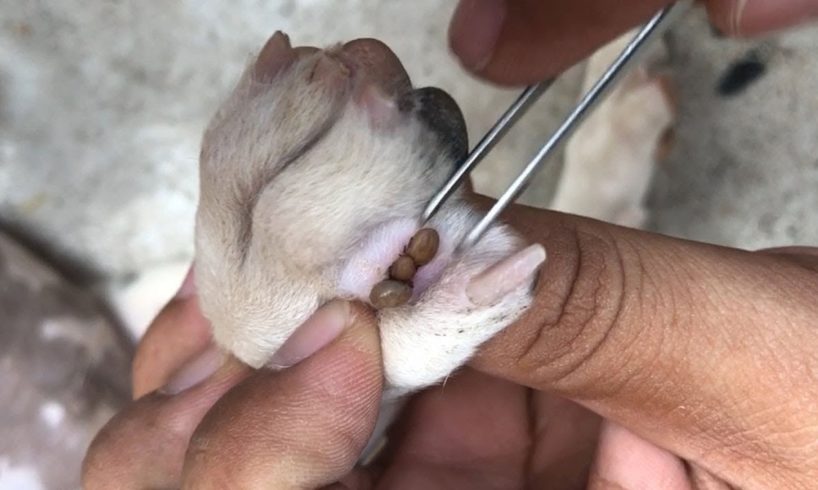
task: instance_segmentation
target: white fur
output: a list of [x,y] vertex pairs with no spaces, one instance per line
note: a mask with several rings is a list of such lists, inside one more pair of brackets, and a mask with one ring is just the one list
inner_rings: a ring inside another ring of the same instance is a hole
[[[465,294],[466,283],[476,274],[521,248],[522,242],[508,226],[495,226],[472,248],[443,270],[439,278],[426,290],[415,304],[380,311],[381,336],[387,383],[391,388],[386,395],[400,395],[417,387],[429,385],[442,380],[471,357],[477,347],[520,316],[531,302],[530,288],[517,289],[493,306],[480,308],[473,306]],[[456,231],[448,236],[444,246],[452,247],[481,217],[463,203],[446,208],[432,223],[437,228]]]
[[[395,239],[396,235],[382,231],[392,223],[416,223],[425,203],[447,177],[454,163],[428,128],[416,117],[407,113],[383,126],[381,108],[374,114],[354,98],[355,86],[339,85],[337,79],[311,79],[312,70],[324,54],[319,53],[302,59],[267,81],[250,68],[214,118],[205,135],[201,159],[201,198],[197,216],[196,251],[196,279],[201,307],[212,324],[215,341],[251,366],[262,367],[297,327],[322,304],[335,297],[352,295],[364,301],[371,285],[385,277],[385,269],[401,249],[391,242],[382,245],[395,255],[380,263],[380,272],[349,270],[367,261],[360,256],[367,242]],[[507,226],[494,226],[483,240],[459,258],[451,255],[454,242],[468,231],[478,217],[460,197],[454,197],[432,222],[444,239],[437,266],[428,266],[427,288],[407,306],[381,311],[379,315],[388,398],[439,382],[468,360],[478,346],[517,318],[531,302],[531,282],[489,307],[474,307],[464,295],[468,279],[524,246],[519,237]],[[330,127],[314,144],[285,167],[286,159],[321,127]]]

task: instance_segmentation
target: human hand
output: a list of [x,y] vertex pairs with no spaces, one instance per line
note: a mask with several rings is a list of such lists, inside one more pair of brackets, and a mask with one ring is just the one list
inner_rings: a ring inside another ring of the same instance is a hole
[[[302,363],[282,372],[251,372],[231,360],[203,382],[175,395],[147,394],[114,419],[93,443],[84,468],[87,488],[196,487],[314,487],[341,480],[348,488],[410,488],[433,483],[457,487],[548,485],[575,489],[592,468],[592,482],[688,488],[692,482],[715,481],[750,488],[800,488],[818,478],[815,442],[818,437],[818,342],[814,332],[818,315],[818,251],[809,248],[750,253],[672,239],[551,212],[516,206],[505,217],[530,239],[544,244],[550,255],[541,272],[536,300],[526,317],[486,344],[469,368],[439,387],[416,395],[396,425],[386,456],[370,469],[353,468],[375,421],[382,380],[375,324],[367,311],[353,307],[353,319],[339,339]],[[139,350],[134,367],[135,397],[163,386],[184,360],[207,344],[207,328],[193,298],[176,299],[154,323]],[[200,379],[182,368],[184,383],[171,383],[171,393]]]
[[[621,488],[690,488],[689,477],[693,482],[716,481],[740,488],[811,488],[818,479],[818,334],[818,249],[806,247],[772,250],[753,253],[679,240],[562,214],[517,206],[504,217],[530,240],[544,244],[549,256],[541,271],[534,304],[524,318],[487,343],[471,365],[483,373],[575,401],[606,419],[594,465],[593,479],[616,483]],[[677,485],[656,485],[658,481],[677,481]]]
[[387,488],[415,488],[434,483],[460,488],[477,488],[486,484],[515,489],[529,480],[527,462],[535,448],[551,448],[538,455],[538,477],[544,481],[577,482],[583,478],[593,453],[600,418],[581,407],[545,394],[536,395],[538,414],[544,422],[557,418],[570,429],[560,434],[548,432],[549,443],[531,444],[530,389],[468,370],[452,378],[443,389],[435,388],[415,397],[398,423],[386,459],[367,469],[353,467],[375,423],[382,381],[380,353],[373,317],[365,310],[353,306],[349,324],[335,342],[294,367],[278,373],[266,370],[255,373],[231,359],[221,364],[209,346],[209,329],[192,296],[175,298],[154,321],[138,349],[133,368],[134,403],[112,419],[94,441],[85,460],[83,479],[85,488],[313,488],[339,481],[349,488],[369,488],[377,483]]
[[[312,488],[339,481],[350,488],[368,488],[377,483],[388,487],[416,488],[426,482],[472,488],[484,483],[516,488],[528,480],[526,463],[532,450],[529,415],[530,389],[467,370],[447,383],[444,389],[433,389],[416,397],[405,411],[385,460],[367,469],[353,467],[375,423],[382,385],[381,361],[374,319],[368,311],[354,305],[343,317],[348,318],[339,338],[310,358],[282,372],[253,371],[231,359],[222,360],[210,346],[208,322],[201,315],[189,284],[166,306],[148,330],[139,347],[133,366],[134,403],[110,421],[95,439],[84,462],[83,475],[84,488]],[[557,418],[577,429],[548,435],[555,450],[541,455],[539,476],[557,481],[576,481],[584,476],[593,451],[600,418],[573,404],[542,394],[537,396],[540,416]],[[285,344],[293,361],[333,339],[308,335],[295,356],[292,342]],[[328,322],[317,313],[311,326],[320,328]]]
[[113,418],[96,437],[87,453],[83,467],[83,486],[88,489],[197,488],[314,488],[341,478],[354,465],[374,425],[381,396],[382,372],[379,341],[374,318],[368,310],[336,301],[318,311],[287,343],[288,357],[276,359],[280,364],[295,362],[324,346],[319,353],[290,369],[278,372],[268,370],[254,371],[234,359],[222,355],[211,345],[210,330],[189,287],[182,287],[187,291],[171,301],[153,322],[137,349],[132,371],[134,402]]
[[[647,19],[672,1],[668,0],[627,0],[614,4],[605,0],[461,0],[451,22],[449,34],[451,47],[466,68],[491,81],[503,84],[530,84],[555,75],[593,52],[599,46]],[[797,24],[818,15],[818,0],[704,0],[713,24],[724,33],[731,36],[750,36]]]

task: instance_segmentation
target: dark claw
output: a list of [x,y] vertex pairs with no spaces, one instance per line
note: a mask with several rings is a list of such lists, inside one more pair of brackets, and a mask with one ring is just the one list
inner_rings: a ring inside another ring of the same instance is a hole
[[458,105],[450,95],[441,89],[433,87],[427,87],[414,90],[413,95],[415,109],[418,116],[438,137],[455,161],[463,160],[468,152],[468,137],[465,120]]

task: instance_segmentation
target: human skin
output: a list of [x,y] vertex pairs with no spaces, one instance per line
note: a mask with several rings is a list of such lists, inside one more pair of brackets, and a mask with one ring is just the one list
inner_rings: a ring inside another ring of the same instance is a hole
[[[665,0],[624,0],[617,2],[614,9],[608,0],[463,0],[459,4],[451,23],[449,38],[452,49],[460,59],[464,67],[483,78],[499,84],[508,85],[531,84],[559,73],[578,60],[586,57],[599,46],[640,23],[672,2]],[[724,34],[731,36],[751,36],[802,23],[818,15],[818,0],[706,0],[701,2],[706,6],[713,25]]]
[[[82,472],[86,488],[311,488],[333,484],[349,488],[415,488],[434,485],[450,488],[579,488],[587,477],[591,488],[809,488],[818,478],[818,319],[818,249],[806,247],[750,252],[684,241],[547,211],[515,206],[504,217],[531,241],[544,244],[549,256],[541,270],[535,302],[526,317],[486,344],[470,366],[445,384],[416,395],[399,421],[385,457],[371,469],[354,468],[374,423],[383,383],[376,325],[370,311],[356,304],[345,308],[346,327],[338,338],[295,366],[280,372],[252,371],[231,359],[166,386],[209,348],[208,329],[189,287],[163,310],[140,345],[133,369],[134,402],[110,422],[91,446]],[[741,21],[727,24],[731,3],[710,4],[715,23],[728,33],[750,34],[785,25],[783,19],[798,20],[815,9],[814,3],[778,1],[778,12],[754,18],[754,9],[771,8],[772,2],[749,1]],[[479,73],[496,82],[521,83],[561,70],[559,63],[538,68],[498,53]],[[613,36],[656,10],[662,2],[646,1],[605,29]],[[509,2],[541,12],[539,2]],[[804,6],[796,16],[789,4]],[[531,39],[532,47],[548,40]],[[531,15],[532,22],[550,17]]]
[[529,238],[545,245],[550,257],[541,270],[535,303],[525,318],[485,345],[470,367],[445,384],[416,396],[400,421],[386,458],[371,470],[353,468],[375,421],[383,381],[376,328],[371,312],[358,305],[350,305],[346,329],[337,340],[288,370],[254,372],[230,359],[202,382],[173,396],[155,391],[207,346],[207,329],[192,295],[174,299],[157,318],[140,346],[133,368],[135,402],[112,420],[93,443],[84,466],[86,488],[184,487],[189,488],[313,488],[341,480],[351,488],[417,488],[422,484],[472,488],[540,486],[574,488],[590,473],[593,484],[615,483],[627,489],[644,482],[666,482],[666,488],[693,488],[693,482],[715,481],[743,488],[807,488],[818,476],[818,382],[818,323],[818,251],[812,247],[753,253],[678,240],[552,212],[516,206],[505,217]]

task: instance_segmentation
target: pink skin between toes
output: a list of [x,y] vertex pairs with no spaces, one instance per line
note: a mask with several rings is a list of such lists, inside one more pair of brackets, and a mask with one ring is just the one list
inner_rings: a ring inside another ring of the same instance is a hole
[[[342,297],[367,301],[372,287],[387,277],[389,267],[403,251],[411,238],[418,230],[417,221],[409,218],[389,222],[378,227],[360,243],[342,268],[338,281],[338,289]],[[441,240],[439,250],[433,261],[418,269],[415,277],[412,301],[414,301],[439,278],[444,269],[451,259],[453,248],[453,239],[442,230],[438,230]]]

